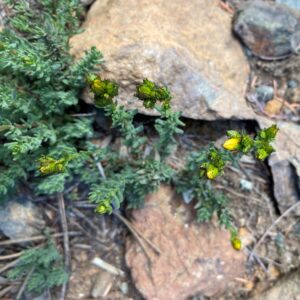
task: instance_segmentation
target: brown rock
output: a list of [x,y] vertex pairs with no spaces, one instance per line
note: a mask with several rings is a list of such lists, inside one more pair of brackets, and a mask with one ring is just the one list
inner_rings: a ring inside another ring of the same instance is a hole
[[296,271],[287,275],[282,278],[271,288],[263,293],[259,295],[257,295],[250,299],[257,300],[293,300],[300,300],[300,274],[299,270],[296,270]]
[[275,115],[279,114],[282,108],[283,104],[280,100],[275,99],[271,99],[273,100],[268,101],[265,106],[264,108],[265,112],[271,115]]
[[167,85],[174,96],[173,103],[174,110],[181,111],[184,116],[196,119],[234,118],[243,119],[254,119],[252,109],[247,106],[244,97],[249,68],[239,44],[233,38],[231,32],[231,16],[219,8],[217,0],[192,0],[188,1],[178,0],[139,0],[117,1],[98,0],[93,5],[83,26],[86,32],[71,38],[72,53],[80,57],[85,50],[95,46],[103,52],[106,62],[104,68],[103,76],[118,81],[121,87],[119,100],[128,107],[135,107],[148,114],[153,114],[153,111],[145,111],[137,100],[132,101],[135,90],[135,85],[144,78],[148,78],[158,83]]
[[187,206],[183,207],[182,200],[178,203],[170,187],[161,187],[158,192],[149,196],[146,200],[144,208],[133,211],[133,226],[156,245],[162,251],[159,257],[150,250],[151,262],[150,266],[145,254],[136,241],[130,237],[127,242],[126,262],[129,267],[136,286],[146,299],[169,300],[181,300],[200,292],[207,296],[215,296],[227,290],[236,277],[243,277],[245,270],[245,254],[234,250],[230,243],[230,236],[228,232],[214,226],[205,224],[196,224],[192,221],[193,217]]
[[238,236],[240,239],[242,243],[242,247],[244,248],[252,244],[255,240],[254,236],[251,233],[247,228],[243,227],[240,227],[238,231]]
[[[245,104],[244,93],[248,77],[248,64],[242,52],[240,45],[231,37],[231,16],[218,7],[218,0],[192,0],[188,1],[178,0],[155,0],[151,1],[143,0],[114,1],[104,0],[98,0],[93,4],[83,25],[85,32],[72,38],[71,42],[72,52],[76,57],[83,55],[84,51],[94,46],[103,52],[106,62],[102,73],[104,77],[116,80],[121,86],[119,100],[129,108],[139,108],[141,112],[153,115],[153,111],[146,111],[137,100],[131,101],[135,92],[135,84],[139,82],[146,77],[159,83],[169,86],[174,96],[173,100],[175,109],[182,112],[183,116],[198,119],[214,120],[222,118],[251,119],[257,119],[261,127],[269,126],[275,122],[258,116]],[[275,144],[276,154],[283,160],[287,160],[294,165],[300,176],[300,153],[298,145],[299,135],[299,125],[288,123],[280,122],[280,131],[278,140]],[[275,114],[282,103],[276,102],[276,111],[274,103],[268,104],[272,110],[268,113]],[[88,92],[84,98],[89,99]]]

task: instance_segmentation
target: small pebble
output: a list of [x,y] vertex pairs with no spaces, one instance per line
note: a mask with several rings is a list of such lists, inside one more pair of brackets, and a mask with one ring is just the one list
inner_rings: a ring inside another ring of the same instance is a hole
[[120,289],[123,294],[128,294],[129,288],[128,283],[126,282],[122,282],[120,285]]
[[240,182],[240,186],[242,190],[247,191],[252,191],[253,187],[253,183],[250,181],[243,179],[241,179]]
[[256,88],[256,96],[259,101],[265,103],[274,98],[274,91],[273,87],[264,85],[262,85]]
[[112,287],[114,279],[114,276],[111,274],[103,270],[100,270],[97,275],[93,286],[91,292],[91,296],[94,298],[102,297],[106,297]]
[[294,89],[295,88],[299,85],[298,84],[295,80],[289,80],[287,83],[288,88]]

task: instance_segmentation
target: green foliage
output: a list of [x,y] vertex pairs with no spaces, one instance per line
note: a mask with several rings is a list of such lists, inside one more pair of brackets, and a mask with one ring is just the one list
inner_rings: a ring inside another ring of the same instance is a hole
[[156,143],[155,146],[157,150],[160,154],[162,158],[164,158],[171,154],[174,150],[176,146],[176,141],[175,136],[184,132],[180,127],[184,126],[184,123],[180,119],[180,113],[174,112],[170,109],[155,107],[160,112],[161,116],[160,118],[156,119],[155,124],[155,128],[159,135],[159,139]]
[[147,159],[135,168],[131,168],[127,170],[127,180],[126,197],[130,208],[139,208],[143,206],[145,196],[157,190],[161,183],[165,183],[170,182],[174,175],[174,170],[169,166],[163,162],[151,159]]
[[254,142],[255,146],[256,156],[258,159],[263,160],[267,157],[273,152],[274,152],[274,148],[269,144],[274,140],[279,129],[275,124],[270,127],[260,131],[257,135]]
[[26,286],[27,290],[35,293],[40,294],[46,289],[61,285],[68,280],[68,275],[63,268],[62,259],[61,255],[59,254],[53,241],[49,240],[46,246],[42,248],[30,249],[23,252],[20,258],[19,262],[13,269],[9,271],[8,276],[11,279],[20,279],[24,278],[28,275],[28,280]]
[[[97,69],[102,57],[100,52],[93,48],[80,60],[75,62],[73,57],[69,54],[69,38],[79,31],[79,20],[81,9],[77,0],[59,0],[55,1],[41,0],[33,7],[26,0],[16,1],[6,1],[11,9],[11,15],[4,30],[0,32],[0,142],[0,198],[3,199],[25,175],[33,174],[38,166],[38,161],[43,155],[47,156],[55,150],[58,161],[63,155],[63,146],[78,147],[78,141],[92,136],[93,132],[91,118],[78,118],[67,115],[69,111],[76,111],[81,88],[85,86],[85,79],[89,74]],[[45,177],[39,179],[37,192],[50,193],[63,190],[65,182],[72,180],[73,175],[70,171],[67,175],[61,175]],[[28,177],[32,180],[32,176]]]
[[106,213],[112,213],[113,209],[117,209],[120,208],[120,205],[124,198],[125,180],[124,176],[118,176],[112,177],[107,180],[103,180],[100,184],[96,184],[92,185],[90,194],[89,195],[89,201],[93,203],[97,204],[96,212],[101,213],[99,214]]
[[146,138],[139,136],[143,130],[143,126],[134,127],[133,119],[136,112],[135,110],[127,111],[123,106],[119,106],[114,104],[111,105],[106,107],[106,112],[107,116],[111,116],[112,120],[112,127],[119,129],[124,139],[124,144],[131,149],[133,153],[139,152],[142,145],[146,143]]
[[[212,218],[213,214],[216,213],[219,219],[220,224],[225,226],[227,229],[231,228],[231,218],[228,206],[229,199],[224,194],[214,190],[209,181],[204,176],[207,171],[205,172],[204,166],[206,166],[207,161],[212,155],[214,164],[216,160],[220,165],[220,160],[222,161],[221,165],[223,170],[226,162],[234,162],[234,158],[227,152],[220,150],[211,145],[196,152],[192,152],[187,159],[186,167],[175,177],[175,185],[178,193],[182,193],[186,201],[189,202],[196,198],[196,203],[195,207],[196,211],[196,217],[199,222],[208,221]],[[200,171],[200,178],[199,175],[199,169]]]

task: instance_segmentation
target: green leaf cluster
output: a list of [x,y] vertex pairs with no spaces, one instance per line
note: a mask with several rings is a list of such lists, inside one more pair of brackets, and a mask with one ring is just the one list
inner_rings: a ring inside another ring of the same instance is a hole
[[143,206],[145,197],[149,194],[156,191],[162,183],[170,183],[175,173],[173,169],[164,162],[156,160],[150,158],[142,162],[134,168],[127,169],[126,172],[127,178],[126,199],[127,199],[129,208],[139,208]]
[[165,107],[161,108],[156,106],[157,111],[161,114],[160,118],[156,119],[155,124],[155,128],[159,135],[159,140],[155,143],[155,147],[163,159],[168,156],[174,152],[177,144],[175,136],[183,133],[182,127],[185,125],[180,119],[180,113],[174,112],[170,109],[165,109]]
[[[229,162],[234,163],[235,158],[230,153],[220,150],[211,145],[196,152],[193,152],[188,156],[185,168],[176,175],[175,180],[175,184],[177,192],[182,194],[184,199],[188,203],[195,199],[197,204],[194,207],[196,211],[196,217],[199,222],[210,221],[214,213],[216,213],[219,219],[220,224],[225,226],[227,229],[231,228],[231,222],[232,218],[228,209],[228,204],[229,200],[224,194],[213,189],[211,182],[206,179],[206,163],[208,158],[212,156],[213,162],[216,160],[222,160],[222,168],[224,168],[225,162]],[[199,175],[199,169],[200,171],[200,178]]]
[[267,128],[260,130],[253,140],[249,135],[245,134],[232,130],[227,131],[227,135],[229,138],[223,145],[224,148],[231,151],[240,151],[245,154],[247,154],[251,151],[254,151],[256,156],[259,160],[263,160],[267,158],[275,150],[271,144],[275,139],[277,133],[279,129],[275,124]]
[[67,272],[63,268],[62,258],[57,249],[53,241],[49,240],[46,246],[42,248],[34,248],[23,251],[18,263],[14,268],[9,271],[8,276],[11,279],[22,279],[28,276],[28,279],[26,287],[28,291],[40,294],[45,290],[50,288],[64,284],[68,280],[68,276]]
[[124,197],[125,184],[126,184],[124,176],[112,176],[107,180],[103,180],[100,184],[96,184],[92,185],[91,190],[89,194],[89,202],[97,204],[96,212],[101,214],[106,213],[112,214],[113,209],[118,209],[123,201]]

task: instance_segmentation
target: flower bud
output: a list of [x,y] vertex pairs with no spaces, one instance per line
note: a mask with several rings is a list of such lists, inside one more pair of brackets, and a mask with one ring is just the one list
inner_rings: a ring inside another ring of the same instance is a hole
[[218,168],[211,164],[209,164],[207,168],[206,174],[208,179],[212,179],[211,180],[217,177],[219,173],[219,172]]
[[231,244],[234,249],[238,251],[241,250],[242,246],[242,242],[241,241],[236,235],[235,237],[231,239]]
[[269,155],[265,149],[258,149],[257,151],[257,155],[256,155],[259,160],[263,160],[269,156],[267,155]]
[[39,169],[40,173],[44,175],[48,175],[60,173],[64,172],[68,161],[68,159],[64,159],[64,158],[57,160],[49,156],[42,156],[38,161],[40,164]]
[[232,151],[235,150],[237,150],[240,144],[241,140],[241,138],[232,138],[228,139],[228,140],[224,142],[223,147],[224,149]]
[[100,214],[104,214],[106,213],[111,214],[113,210],[109,200],[107,199],[104,200],[96,207],[95,212],[99,213]]

